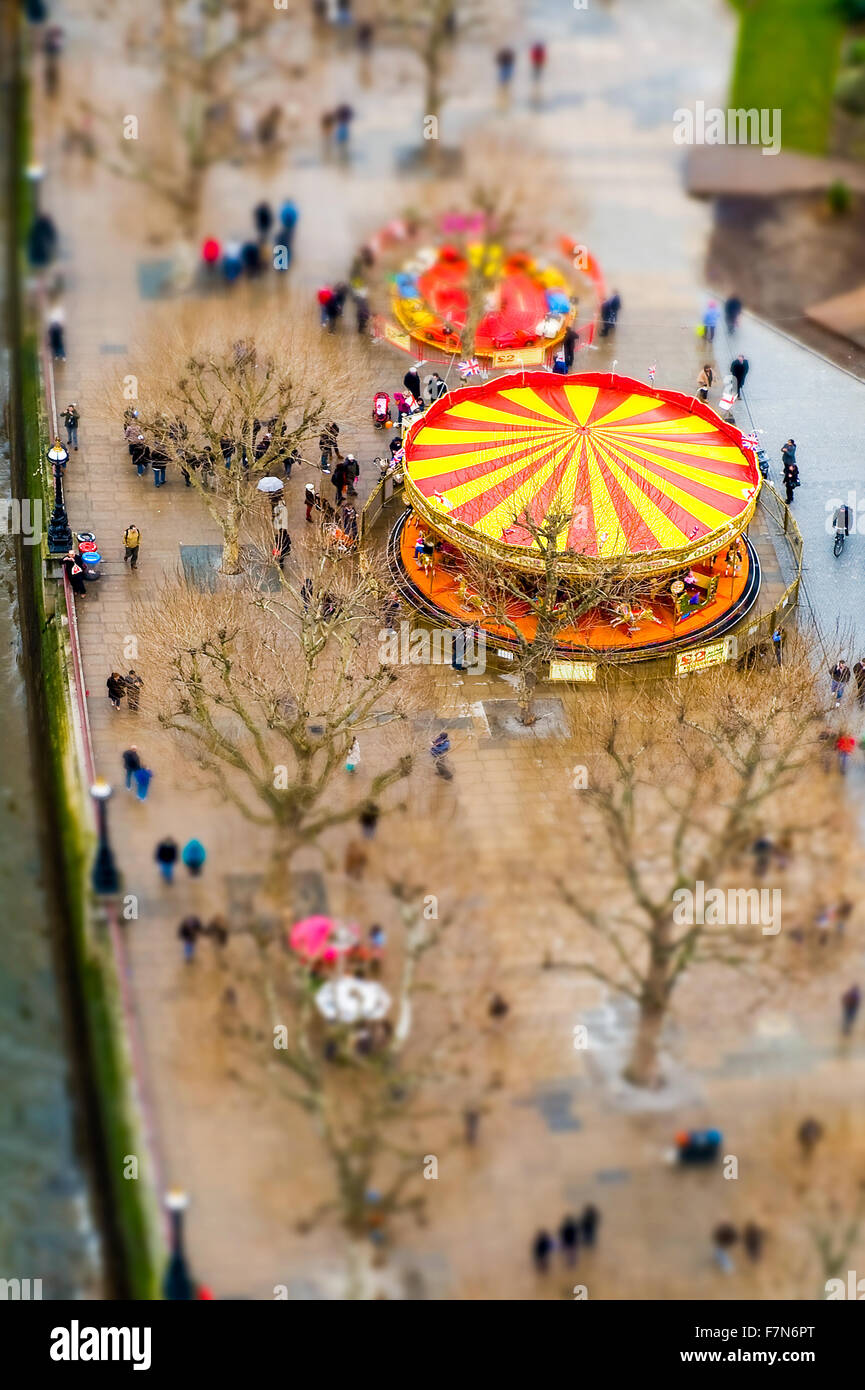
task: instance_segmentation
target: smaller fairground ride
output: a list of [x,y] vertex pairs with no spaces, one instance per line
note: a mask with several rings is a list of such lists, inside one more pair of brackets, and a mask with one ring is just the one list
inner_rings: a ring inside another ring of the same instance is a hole
[[386,276],[389,307],[374,318],[374,335],[423,362],[447,363],[463,357],[466,322],[473,320],[473,344],[462,375],[553,365],[564,357],[566,340],[573,354],[593,341],[606,289],[600,268],[589,248],[564,235],[542,255],[503,245],[485,233],[482,217],[454,215],[440,219],[432,229],[396,219],[369,241],[369,252]]

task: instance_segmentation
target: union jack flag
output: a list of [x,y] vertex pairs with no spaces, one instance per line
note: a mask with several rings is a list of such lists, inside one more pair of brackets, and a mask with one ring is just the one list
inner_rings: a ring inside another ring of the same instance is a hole
[[648,371],[648,376],[649,384],[653,384],[655,379],[656,371],[656,364],[653,363],[649,366]]
[[756,433],[751,433],[742,436],[741,443],[742,448],[755,452],[760,448],[760,442]]
[[476,357],[471,358],[463,360],[459,362],[458,367],[459,374],[463,377],[474,375],[481,375],[482,369]]

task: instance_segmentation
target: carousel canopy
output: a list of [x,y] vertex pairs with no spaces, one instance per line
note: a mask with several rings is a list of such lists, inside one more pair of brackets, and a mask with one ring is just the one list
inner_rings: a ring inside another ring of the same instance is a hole
[[648,387],[633,379],[597,373],[568,377],[529,371],[447,393],[411,429],[405,449],[407,494],[417,512],[432,528],[464,550],[496,556],[519,568],[537,570],[545,543],[536,533],[548,518],[571,518],[558,534],[556,546],[568,555],[563,569],[582,574],[624,567],[635,573],[670,569],[712,553],[741,532],[752,515],[761,479],[753,453],[742,445],[742,433],[692,397]]

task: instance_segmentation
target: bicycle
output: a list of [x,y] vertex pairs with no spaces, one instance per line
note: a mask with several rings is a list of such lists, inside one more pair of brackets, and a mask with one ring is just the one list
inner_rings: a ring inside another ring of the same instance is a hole
[[833,518],[834,536],[833,553],[836,558],[841,555],[849,530],[849,509],[845,505],[837,510]]

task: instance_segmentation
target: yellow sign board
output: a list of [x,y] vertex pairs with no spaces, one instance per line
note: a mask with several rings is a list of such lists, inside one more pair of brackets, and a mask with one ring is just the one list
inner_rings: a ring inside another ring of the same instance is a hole
[[546,347],[528,349],[495,351],[492,356],[492,365],[494,369],[511,368],[517,369],[525,367],[542,365],[545,359]]
[[592,662],[566,661],[551,661],[549,671],[549,680],[563,680],[579,682],[591,682],[596,679],[597,669],[597,664]]
[[735,637],[728,637],[718,642],[679,653],[676,662],[676,676],[682,676],[725,663],[737,654],[737,646]]

